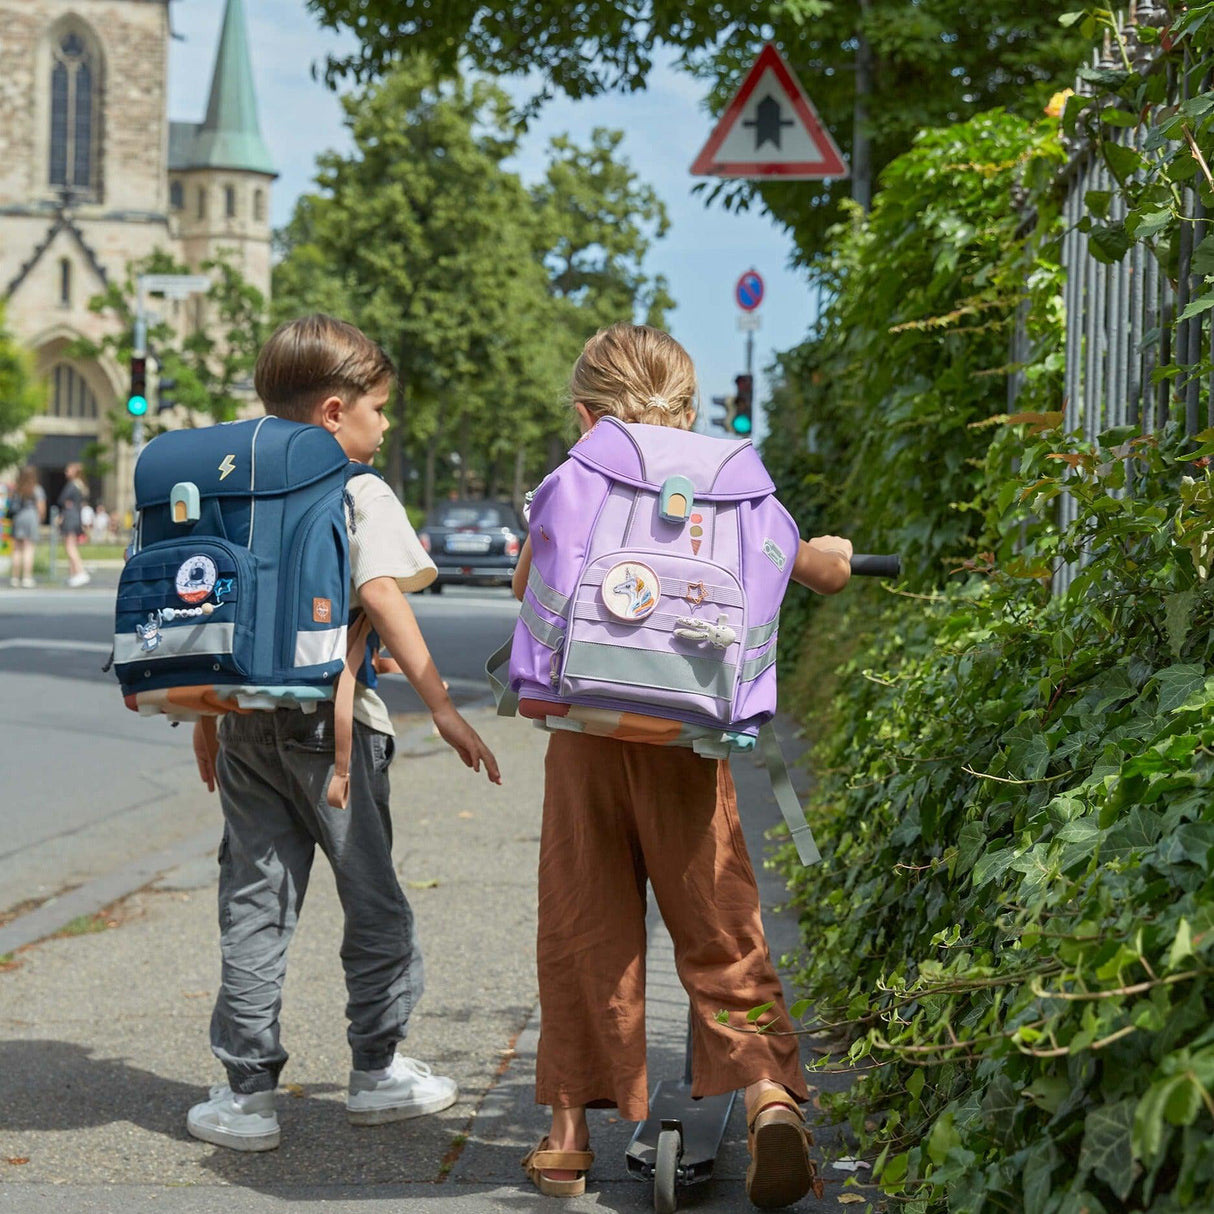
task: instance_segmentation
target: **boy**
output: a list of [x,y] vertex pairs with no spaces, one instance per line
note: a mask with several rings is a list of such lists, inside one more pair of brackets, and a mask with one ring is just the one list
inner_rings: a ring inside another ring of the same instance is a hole
[[[346,922],[341,953],[348,991],[348,1039],[354,1056],[346,1106],[353,1124],[372,1124],[438,1112],[456,1101],[456,1083],[395,1052],[424,984],[413,914],[393,868],[388,769],[394,752],[392,724],[382,699],[360,682],[355,697],[348,806],[333,810],[325,799],[334,764],[333,703],[324,703],[311,715],[294,708],[224,716],[215,750],[214,724],[196,725],[194,745],[200,773],[209,790],[219,786],[225,826],[219,854],[222,980],[211,1022],[211,1048],[225,1066],[229,1081],[188,1111],[187,1130],[198,1139],[239,1150],[270,1150],[280,1145],[274,1090],[288,1055],[280,1046],[278,1019],[287,948],[304,897],[316,844],[331,862]],[[501,784],[496,758],[453,706],[402,591],[422,590],[437,574],[393,492],[377,476],[363,475],[350,479],[349,541],[354,598],[429,710],[439,733],[469,766]],[[330,317],[316,314],[281,326],[262,347],[255,370],[255,387],[268,413],[325,427],[354,462],[371,463],[389,424],[384,412],[395,373],[390,358],[358,329]]]

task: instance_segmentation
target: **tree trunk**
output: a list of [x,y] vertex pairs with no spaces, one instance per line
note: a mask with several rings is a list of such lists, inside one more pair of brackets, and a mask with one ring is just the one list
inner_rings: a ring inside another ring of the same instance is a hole
[[870,11],[871,0],[858,0],[859,21],[855,70],[855,90],[853,120],[853,138],[851,172],[853,187],[853,198],[867,214],[871,207],[872,186],[871,139],[869,128],[869,103],[872,92],[874,68],[872,50],[863,28]]
[[489,461],[485,476],[486,486],[486,498],[490,500],[497,500],[499,496],[499,474],[500,460],[494,455]]
[[513,480],[512,499],[516,512],[522,517],[523,508],[526,489],[524,483],[526,456],[526,447],[521,446],[516,449]]
[[435,435],[427,445],[425,462],[424,483],[424,507],[428,515],[433,508],[435,492],[435,482],[437,450],[439,442],[439,436]]
[[458,485],[458,494],[461,499],[468,497],[468,461],[466,449],[461,449],[459,453],[460,458],[457,483]]

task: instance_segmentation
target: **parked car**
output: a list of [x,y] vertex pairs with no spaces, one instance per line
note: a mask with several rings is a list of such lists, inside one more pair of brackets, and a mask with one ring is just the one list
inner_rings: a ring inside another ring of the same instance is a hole
[[457,500],[443,502],[432,509],[419,533],[419,539],[438,569],[438,577],[430,587],[431,593],[440,593],[444,586],[460,584],[509,585],[527,532],[509,502],[480,500]]

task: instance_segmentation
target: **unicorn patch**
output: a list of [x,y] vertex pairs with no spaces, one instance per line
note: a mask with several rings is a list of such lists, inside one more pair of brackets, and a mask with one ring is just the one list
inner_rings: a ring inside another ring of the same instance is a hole
[[627,562],[612,567],[605,575],[602,584],[602,596],[604,604],[612,615],[625,622],[637,622],[644,619],[655,610],[662,592],[659,578],[649,566],[635,562]]

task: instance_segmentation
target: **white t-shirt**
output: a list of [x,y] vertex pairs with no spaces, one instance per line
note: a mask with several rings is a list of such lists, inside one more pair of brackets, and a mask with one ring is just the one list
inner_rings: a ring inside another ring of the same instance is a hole
[[[404,593],[419,591],[430,585],[437,576],[437,568],[420,543],[404,508],[388,485],[377,476],[361,475],[350,479],[347,487],[353,501],[353,526],[347,516],[351,560],[352,606],[360,606],[357,592],[363,584],[377,577],[392,577]],[[354,717],[375,730],[391,735],[395,732],[386,705],[375,691],[359,683],[354,696]]]

